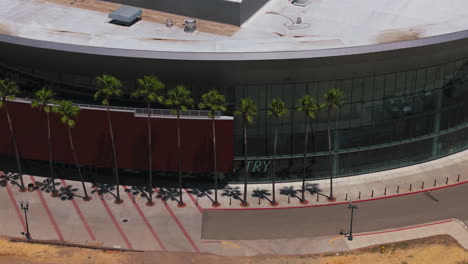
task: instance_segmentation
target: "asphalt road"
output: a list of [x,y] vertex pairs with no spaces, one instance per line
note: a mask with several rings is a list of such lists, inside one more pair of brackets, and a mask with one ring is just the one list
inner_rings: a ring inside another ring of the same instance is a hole
[[[202,228],[202,239],[230,240],[245,240],[311,237],[335,235],[342,231],[349,232],[350,212],[345,204],[328,206],[286,209],[258,210],[207,210],[203,211]],[[468,184],[460,185],[433,191],[377,200],[355,203],[359,208],[355,210],[353,232],[368,232],[391,228],[395,228],[451,218],[457,218],[461,220],[468,220]]]

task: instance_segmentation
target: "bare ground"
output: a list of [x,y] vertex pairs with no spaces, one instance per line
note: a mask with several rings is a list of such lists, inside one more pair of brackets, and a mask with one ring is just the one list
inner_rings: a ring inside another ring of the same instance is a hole
[[461,264],[468,263],[468,251],[464,250],[451,236],[442,235],[433,237],[361,249],[349,252],[335,253],[327,253],[316,255],[263,255],[251,257],[227,257],[204,253],[200,254],[172,252],[151,252],[135,253],[108,251],[44,245],[10,242],[4,239],[0,239],[0,264],[16,263],[21,264],[56,264],[60,263],[89,264],[109,264],[113,263],[124,264],[138,264],[161,263],[181,264],[190,263],[216,264],[220,263],[227,264]]

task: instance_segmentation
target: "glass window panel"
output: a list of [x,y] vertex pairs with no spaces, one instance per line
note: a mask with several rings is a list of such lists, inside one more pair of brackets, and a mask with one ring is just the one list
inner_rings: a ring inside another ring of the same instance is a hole
[[415,92],[425,91],[426,81],[426,69],[420,69],[416,71],[416,83],[415,81],[416,88]]
[[357,78],[353,80],[352,97],[353,102],[361,102],[362,100],[362,91],[364,83],[363,78]]
[[387,74],[385,78],[385,92],[384,96],[387,97],[393,97],[394,95],[395,86],[396,74]]
[[379,75],[374,77],[374,99],[379,99],[383,98],[384,94],[385,84],[385,76],[383,75]]
[[374,95],[374,78],[372,77],[367,77],[364,79],[363,94],[363,100],[366,101],[372,100]]
[[401,72],[396,74],[395,92],[395,96],[399,96],[404,94],[406,89],[406,72]]

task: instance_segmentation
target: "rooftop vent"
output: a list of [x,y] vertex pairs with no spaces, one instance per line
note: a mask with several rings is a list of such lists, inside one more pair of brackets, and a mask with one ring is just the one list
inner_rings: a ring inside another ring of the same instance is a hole
[[171,18],[168,18],[166,21],[165,25],[167,26],[165,27],[172,27],[174,24]]
[[109,14],[108,17],[112,19],[110,23],[127,26],[131,26],[132,25],[141,19],[142,13],[142,9],[136,7],[123,5],[118,9]]
[[304,7],[308,6],[310,4],[309,0],[293,0],[292,3],[294,5]]
[[194,32],[197,28],[196,24],[196,20],[192,18],[188,18],[190,19],[185,20],[184,25],[184,32],[188,32],[189,33]]

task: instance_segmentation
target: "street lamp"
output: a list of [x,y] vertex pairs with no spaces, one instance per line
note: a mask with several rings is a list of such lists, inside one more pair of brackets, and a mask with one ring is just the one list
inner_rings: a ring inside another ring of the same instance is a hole
[[27,201],[20,201],[21,210],[23,211],[26,225],[26,233],[22,232],[21,234],[25,236],[27,240],[28,239],[31,239],[28,222],[27,213],[29,210],[29,202]]
[[350,229],[349,233],[345,233],[341,232],[339,233],[341,234],[348,238],[349,241],[352,241],[353,239],[352,233],[353,221],[354,209],[357,209],[357,206],[352,204],[352,201],[350,201],[348,205],[348,209],[351,210],[350,228]]

